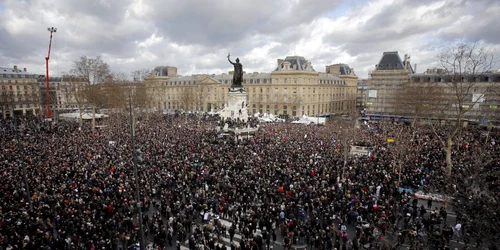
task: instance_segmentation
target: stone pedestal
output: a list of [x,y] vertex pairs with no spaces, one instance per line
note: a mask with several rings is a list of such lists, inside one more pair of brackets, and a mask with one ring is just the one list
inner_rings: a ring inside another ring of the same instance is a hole
[[248,121],[248,106],[247,108],[248,103],[247,98],[248,100],[248,93],[242,88],[230,88],[228,95],[228,101],[224,109],[220,111],[220,115],[224,120],[229,119],[233,119],[235,120],[239,118],[241,121],[246,122]]

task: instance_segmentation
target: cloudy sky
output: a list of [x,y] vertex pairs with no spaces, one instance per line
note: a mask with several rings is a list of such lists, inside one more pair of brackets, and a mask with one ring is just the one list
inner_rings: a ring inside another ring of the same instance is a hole
[[334,63],[346,63],[353,67],[358,76],[365,78],[378,62],[384,51],[399,51],[402,58],[406,54],[411,55],[411,64],[418,64],[418,73],[433,65],[437,53],[456,43],[478,41],[500,52],[500,26],[495,20],[500,12],[500,1],[496,0],[327,0],[64,0],[0,0],[0,67],[27,67],[29,72],[43,74],[49,39],[48,27],[56,27],[50,64],[52,74],[60,75],[71,70],[72,62],[82,56],[101,56],[111,67],[114,72],[127,73],[139,69],[151,69],[156,66],[164,65],[177,66],[179,74],[186,75],[197,73],[219,74],[233,69],[226,59],[228,52],[235,57],[239,57],[247,72],[270,72],[275,68],[276,59],[299,54],[309,60],[317,71],[324,71],[326,65]]

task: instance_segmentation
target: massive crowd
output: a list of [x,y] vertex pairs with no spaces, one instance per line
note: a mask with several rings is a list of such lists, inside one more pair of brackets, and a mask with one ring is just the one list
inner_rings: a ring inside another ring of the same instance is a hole
[[[214,127],[221,122],[216,116],[175,115],[151,116],[136,123],[136,141],[143,222],[147,239],[159,248],[184,244],[193,250],[203,244],[210,249],[222,249],[213,235],[243,235],[239,245],[233,244],[232,249],[268,249],[276,241],[282,241],[285,249],[301,243],[315,249],[371,249],[383,247],[395,249],[405,244],[412,244],[426,233],[425,244],[445,250],[452,238],[462,240],[471,234],[479,247],[497,243],[498,232],[487,231],[498,226],[495,215],[498,204],[498,173],[499,159],[498,134],[491,132],[485,137],[475,129],[463,129],[453,149],[454,169],[450,178],[444,175],[445,158],[444,143],[446,130],[438,127],[422,127],[412,129],[409,125],[385,124],[379,134],[359,127],[347,133],[334,124],[322,126],[305,126],[286,123],[264,125],[250,138],[237,142],[231,137],[220,136]],[[54,124],[26,118],[0,122],[1,137],[0,172],[0,249],[124,249],[138,242],[138,228],[129,126],[127,117],[113,116],[93,131],[88,123],[80,129],[77,123],[59,121]],[[455,221],[447,219],[446,210],[421,205],[409,191],[423,190],[456,196],[462,205]],[[345,143],[369,145],[372,149],[367,156],[347,155]],[[221,223],[202,223],[206,213],[233,221],[233,226],[227,228]],[[396,137],[396,143],[387,144],[387,136]],[[349,235],[347,228],[355,228],[355,235]],[[489,227],[477,223],[488,219]]]

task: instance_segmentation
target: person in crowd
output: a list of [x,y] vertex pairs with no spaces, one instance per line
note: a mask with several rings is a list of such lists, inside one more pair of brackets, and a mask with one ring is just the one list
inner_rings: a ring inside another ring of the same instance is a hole
[[[138,177],[139,187],[135,181],[129,125],[125,116],[115,114],[93,130],[89,123],[80,128],[77,123],[61,121],[50,123],[35,118],[19,117],[14,120],[0,121],[1,138],[0,173],[0,247],[18,249],[125,249],[139,242],[137,210],[138,202],[143,212],[142,223],[148,242],[158,248],[185,246],[193,250],[201,246],[224,249],[221,245],[227,231],[230,238],[227,249],[271,249],[278,240],[286,247],[301,244],[318,249],[355,249],[382,244],[389,232],[396,232],[395,244],[408,242],[411,236],[407,232],[425,232],[430,235],[439,230],[449,243],[450,235],[446,210],[432,211],[432,201],[419,203],[413,192],[428,189],[469,194],[472,200],[480,197],[467,185],[470,167],[475,163],[475,156],[492,157],[486,164],[499,167],[499,147],[489,143],[471,130],[464,130],[461,136],[469,142],[467,148],[458,147],[452,151],[458,166],[452,178],[467,182],[454,186],[444,178],[445,154],[437,135],[444,136],[445,132],[422,128],[414,132],[410,150],[406,149],[404,157],[398,158],[397,148],[388,146],[384,136],[359,129],[346,136],[338,126],[302,126],[288,123],[260,124],[254,118],[246,123],[239,121],[221,121],[219,117],[202,114],[177,114],[140,118],[135,127]],[[258,131],[246,140],[236,140],[231,136],[221,137],[215,126],[223,127],[226,122],[230,128],[258,127]],[[371,154],[362,156],[349,155],[342,143],[347,140],[373,147]],[[481,208],[487,214],[497,208],[483,202]],[[487,190],[499,191],[495,184],[485,183]],[[453,230],[458,237],[460,229],[458,222]],[[139,200],[134,196],[137,188],[141,191]],[[499,205],[493,196],[488,204]],[[396,168],[398,159],[403,161],[402,168]],[[499,140],[498,135],[491,133],[491,140]],[[348,233],[350,227],[355,233]]]

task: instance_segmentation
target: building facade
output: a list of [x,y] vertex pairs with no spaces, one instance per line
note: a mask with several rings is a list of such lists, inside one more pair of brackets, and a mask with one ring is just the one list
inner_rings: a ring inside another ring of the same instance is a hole
[[454,75],[446,73],[444,69],[430,69],[423,73],[415,73],[406,54],[403,61],[399,56],[398,52],[384,52],[382,57],[375,69],[370,73],[371,77],[368,81],[368,93],[366,99],[359,89],[362,84],[358,84],[358,100],[365,99],[366,103],[366,116],[374,120],[386,118],[407,119],[448,120],[457,119],[460,113],[460,119],[477,122],[488,121],[499,121],[500,111],[500,91],[495,91],[500,89],[500,72],[493,72],[479,73],[475,75],[458,74]]
[[413,70],[410,64],[409,59],[406,55],[404,60],[401,59],[397,51],[393,52],[384,52],[382,57],[379,62],[375,67],[375,70],[371,71],[370,75],[368,95],[366,103],[366,115],[368,116],[381,117],[392,116],[396,115],[396,109],[398,105],[398,95],[405,84],[409,82],[411,73],[413,75]]
[[[272,72],[266,73],[244,73],[243,80],[243,85],[248,93],[248,109],[251,114],[260,113],[267,113],[278,115],[300,116],[305,115],[312,116],[324,114],[353,112],[356,106],[356,91],[358,78],[350,67],[345,64],[336,64],[327,66],[325,73],[315,71],[310,62],[300,56],[289,56],[284,59],[278,59],[276,68]],[[179,110],[218,111],[225,107],[227,100],[228,89],[232,83],[232,73],[216,75],[208,75],[204,74],[187,76],[179,76],[175,67],[156,67],[152,76],[146,79],[148,95],[151,99],[151,106],[158,109]]]
[[[404,102],[411,104],[414,108],[406,108],[406,116],[418,116],[439,119],[456,119],[459,112],[463,114],[462,119],[473,122],[488,122],[486,121],[500,122],[500,90],[500,72],[488,72],[475,75],[460,76],[461,79],[454,79],[453,75],[445,73],[443,69],[428,69],[427,72],[410,75],[410,93],[405,94],[403,91]],[[416,105],[420,109],[415,109]]]
[[12,68],[0,68],[0,107],[1,117],[4,119],[8,117],[12,117],[18,115],[22,115],[31,114],[36,115],[40,110],[40,93],[37,82],[37,76],[33,74],[28,73],[26,68],[20,70],[16,65]]
[[365,107],[366,109],[366,105],[368,98],[368,96],[370,85],[369,83],[370,79],[360,79],[359,78],[357,87],[356,106],[357,108],[363,110]]
[[[75,96],[75,92],[76,88],[85,82],[73,76],[62,76],[58,77],[49,77],[49,87],[50,105],[51,111],[57,115],[57,113],[70,111],[78,108]],[[47,93],[46,88],[46,82],[45,75],[39,75],[37,78],[41,99],[41,104],[43,108],[44,112],[46,112],[46,97]]]

